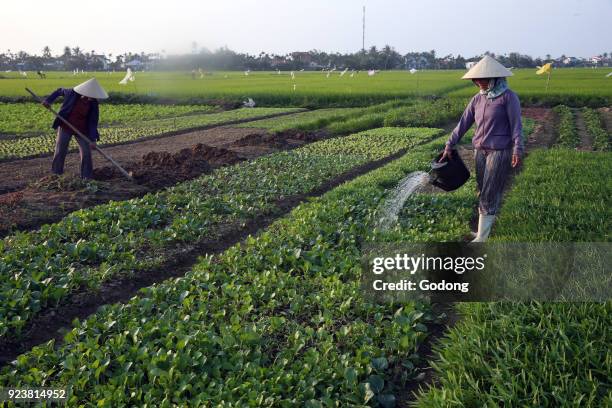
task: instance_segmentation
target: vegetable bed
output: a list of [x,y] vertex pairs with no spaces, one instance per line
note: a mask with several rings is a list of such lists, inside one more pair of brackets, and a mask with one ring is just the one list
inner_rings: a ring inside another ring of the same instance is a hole
[[[101,112],[100,125],[105,126],[122,123],[133,123],[141,121],[188,115],[193,114],[211,113],[219,110],[218,107],[206,105],[155,105],[133,104],[107,104],[101,103],[100,108]],[[48,111],[38,104],[34,103],[0,103],[0,135],[7,135],[15,138],[43,133],[48,133],[54,118]],[[53,108],[59,112],[60,104],[56,103]]]
[[611,151],[611,136],[605,129],[602,123],[602,119],[596,110],[584,107],[582,112],[587,131],[593,139],[593,149],[600,151]]
[[43,226],[39,231],[19,233],[0,241],[0,297],[7,300],[0,303],[0,336],[19,336],[21,330],[31,318],[42,310],[63,300],[74,290],[81,287],[95,287],[117,275],[159,267],[178,248],[190,245],[203,238],[212,239],[229,227],[237,228],[246,222],[279,211],[278,201],[291,196],[307,193],[357,166],[389,156],[401,150],[413,147],[441,133],[440,129],[420,128],[382,128],[342,138],[330,139],[310,144],[295,150],[277,153],[233,166],[220,168],[210,174],[143,198],[111,203],[75,212],[56,224]]
[[[440,318],[424,304],[396,304],[378,305],[365,298],[360,287],[360,242],[374,238],[378,206],[388,190],[409,172],[426,168],[431,158],[443,145],[443,138],[427,145],[417,147],[400,159],[299,206],[264,232],[212,258],[203,259],[187,276],[148,288],[128,303],[107,306],[66,334],[64,343],[56,350],[52,341],[19,357],[12,367],[5,367],[0,374],[0,384],[15,386],[30,384],[69,386],[72,403],[98,400],[100,405],[151,405],[272,406],[393,406],[405,382],[424,377],[417,367],[423,359],[415,352],[427,336],[427,324]],[[440,209],[450,217],[455,211],[448,206]]]

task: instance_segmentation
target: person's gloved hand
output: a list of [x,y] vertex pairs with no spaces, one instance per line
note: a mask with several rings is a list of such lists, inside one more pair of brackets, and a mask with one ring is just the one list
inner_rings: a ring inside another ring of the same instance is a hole
[[452,159],[452,154],[453,156],[452,149],[445,149],[442,156],[439,161],[440,162],[448,161]]

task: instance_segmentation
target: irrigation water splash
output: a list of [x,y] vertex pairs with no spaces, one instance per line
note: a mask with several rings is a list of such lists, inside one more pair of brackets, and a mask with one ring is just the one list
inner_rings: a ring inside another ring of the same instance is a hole
[[421,185],[425,183],[429,180],[429,173],[421,171],[416,171],[409,174],[399,182],[398,186],[393,191],[390,195],[382,204],[380,212],[381,216],[378,221],[377,226],[381,231],[387,230],[397,223],[399,214],[409,196]]

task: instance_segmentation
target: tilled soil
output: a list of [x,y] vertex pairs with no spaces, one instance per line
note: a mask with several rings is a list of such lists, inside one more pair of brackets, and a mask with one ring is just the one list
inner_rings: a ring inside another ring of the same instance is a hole
[[[154,189],[170,186],[182,181],[188,180],[209,172],[214,167],[233,164],[244,159],[234,152],[225,148],[209,146],[200,143],[190,148],[186,148],[174,153],[163,151],[150,152],[144,155],[140,161],[129,164],[125,168],[132,176],[137,183]],[[124,177],[116,167],[111,166],[94,169],[94,179],[107,181]]]
[[528,138],[525,147],[526,152],[534,148],[540,147],[547,148],[551,147],[556,140],[555,125],[557,119],[551,109],[545,108],[525,108],[521,111],[523,116],[536,120],[536,127],[533,133]]
[[[119,154],[113,156],[133,176],[134,182],[127,180],[116,167],[105,165],[94,169],[94,182],[84,182],[75,173],[69,173],[62,176],[44,176],[17,189],[0,195],[0,237],[16,230],[31,230],[43,224],[57,221],[72,211],[104,203],[113,200],[118,201],[141,196],[205,174],[216,168],[281,150],[293,148],[326,137],[324,133],[312,134],[296,134],[296,132],[287,132],[275,135],[266,134],[257,129],[220,128],[206,131],[206,135],[198,134],[183,135],[174,143],[162,139],[156,140],[157,144],[152,146],[151,142],[142,142],[147,146],[168,148],[168,150],[145,151],[145,147],[138,144],[123,146]],[[183,147],[189,141],[206,139],[215,145],[199,143]],[[137,161],[128,161],[128,154],[131,158],[144,151]],[[26,166],[26,172],[37,167]],[[11,163],[3,163],[1,168]]]
[[[191,147],[199,143],[209,146],[226,148],[234,142],[253,133],[261,133],[266,131],[258,129],[223,127],[217,127],[209,129],[138,142],[101,148],[122,166],[126,166],[136,161],[149,152],[162,152],[175,153],[183,149]],[[29,184],[50,174],[51,157],[39,157],[41,158],[26,159],[0,163],[0,194],[25,188]],[[74,176],[78,176],[80,159],[77,151],[67,154],[65,165],[65,174]],[[99,154],[94,151],[94,167],[104,167],[111,165]]]
[[592,136],[588,133],[582,112],[577,109],[573,110],[575,120],[575,124],[576,130],[580,139],[580,144],[577,149],[584,151],[593,151],[593,140]]

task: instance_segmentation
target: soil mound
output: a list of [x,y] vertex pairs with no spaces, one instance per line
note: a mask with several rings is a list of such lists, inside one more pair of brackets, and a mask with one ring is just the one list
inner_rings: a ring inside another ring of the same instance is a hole
[[[227,149],[198,144],[190,148],[185,148],[175,153],[163,152],[150,152],[144,155],[140,161],[125,166],[126,170],[131,173],[135,180],[140,184],[155,187],[162,187],[172,185],[198,176],[210,172],[212,167],[232,164],[242,160],[237,154]],[[110,166],[94,169],[94,180],[109,180],[123,177],[118,169]]]
[[247,135],[231,144],[232,147],[263,146],[281,149],[295,147],[307,143],[313,142],[325,138],[327,135],[322,132],[317,133],[297,130],[289,130],[273,134],[263,133],[255,133]]
[[231,146],[236,147],[254,146],[265,145],[270,147],[283,148],[287,143],[285,139],[277,136],[278,135],[266,134],[254,133],[246,136],[234,142]]

